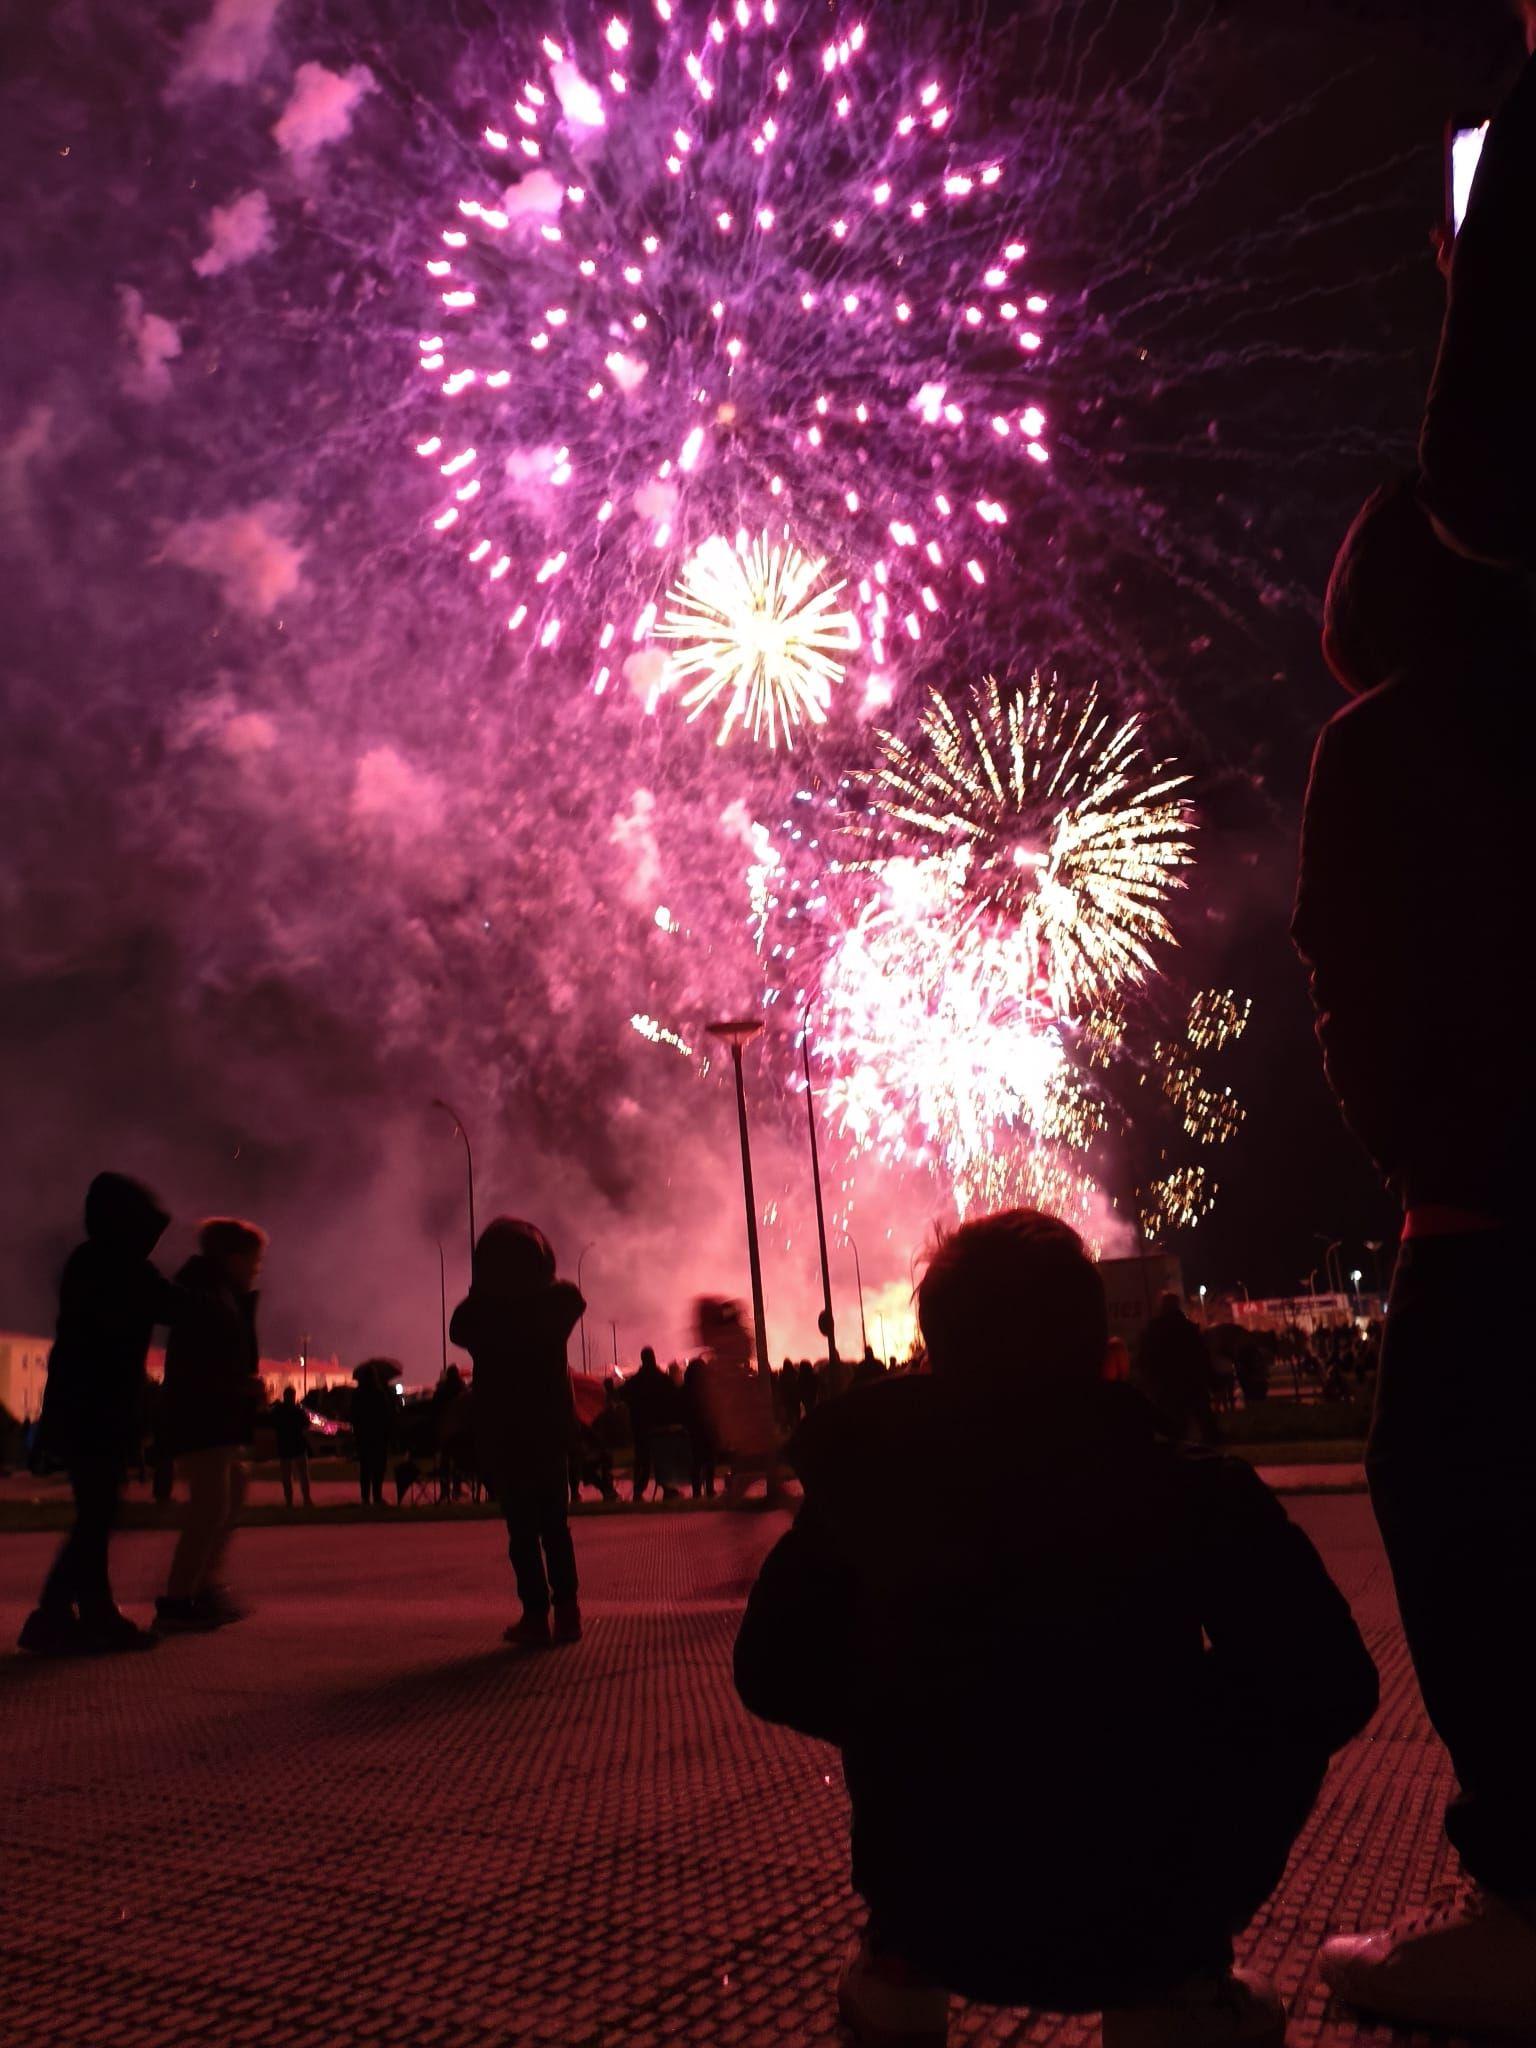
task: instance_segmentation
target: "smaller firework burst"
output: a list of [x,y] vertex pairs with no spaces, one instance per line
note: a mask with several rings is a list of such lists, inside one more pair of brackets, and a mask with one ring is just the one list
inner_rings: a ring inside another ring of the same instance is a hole
[[1203,1052],[1221,1051],[1241,1038],[1251,1016],[1252,1003],[1250,998],[1239,998],[1230,990],[1223,991],[1211,989],[1199,991],[1191,1000],[1187,1023],[1188,1042],[1195,1050]]
[[1218,1191],[1217,1185],[1203,1166],[1182,1166],[1151,1182],[1142,1192],[1139,1205],[1142,1230],[1147,1239],[1155,1241],[1172,1231],[1191,1228],[1212,1211]]
[[1033,961],[1035,990],[1064,1019],[1090,1013],[1119,989],[1142,983],[1155,967],[1154,946],[1173,944],[1164,906],[1192,857],[1193,814],[1180,793],[1189,778],[1143,756],[1137,716],[1116,724],[1091,688],[1077,703],[1035,674],[1027,690],[1006,689],[990,677],[956,707],[934,692],[914,747],[890,733],[880,735],[884,764],[870,780],[884,829],[917,836],[927,853],[955,858],[968,899],[1017,931]]
[[1165,1096],[1179,1113],[1185,1135],[1203,1145],[1220,1145],[1233,1138],[1247,1114],[1230,1087],[1212,1088],[1204,1083],[1198,1065],[1182,1054],[1180,1048],[1159,1042],[1153,1046],[1153,1057]]
[[772,748],[789,743],[797,727],[825,724],[833,686],[842,678],[845,657],[859,644],[854,615],[836,605],[844,583],[821,584],[826,561],[806,555],[789,540],[774,544],[765,533],[750,541],[741,533],[733,545],[720,535],[711,536],[686,563],[655,635],[677,644],[668,666],[680,681],[692,681],[681,702],[691,721],[725,701],[717,743],[724,745],[739,724]]

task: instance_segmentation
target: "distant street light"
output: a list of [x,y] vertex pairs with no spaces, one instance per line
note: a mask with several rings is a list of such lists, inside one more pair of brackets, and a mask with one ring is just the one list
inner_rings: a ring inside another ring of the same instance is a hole
[[1202,1326],[1206,1323],[1206,1304],[1208,1289],[1205,1284],[1200,1284],[1197,1290],[1200,1308],[1200,1314]]
[[462,1140],[466,1155],[468,1210],[469,1247],[471,1267],[471,1281],[473,1277],[473,1257],[476,1238],[474,1200],[474,1181],[472,1152],[469,1138],[463,1121],[447,1102],[440,1098],[433,1098],[431,1106],[443,1111],[452,1118],[456,1133]]
[[577,1291],[583,1294],[583,1305],[580,1318],[580,1338],[583,1375],[589,1372],[589,1356],[585,1328],[586,1305],[582,1284],[582,1266],[586,1255],[595,1245],[596,1241],[590,1241],[582,1247],[578,1257],[577,1272]]
[[754,1318],[754,1337],[759,1371],[766,1374],[769,1368],[758,1235],[742,1062],[742,1048],[764,1029],[761,1019],[739,1019],[715,1022],[707,1026],[708,1033],[730,1047],[734,1068]]
[[440,1237],[436,1240],[439,1257],[440,1277],[441,1372],[446,1376],[447,1364],[448,1318],[446,1303],[446,1277],[444,1248]]
[[817,1135],[815,1106],[809,1054],[809,1010],[803,1019],[801,1044],[804,1070],[811,1159],[823,1298],[821,1329],[826,1341],[829,1368],[835,1373],[839,1363],[835,1336]]
[[869,1350],[861,1272],[858,1248],[851,1235],[845,1232],[845,1238],[853,1255],[855,1266],[861,1329],[861,1342],[866,1355]]

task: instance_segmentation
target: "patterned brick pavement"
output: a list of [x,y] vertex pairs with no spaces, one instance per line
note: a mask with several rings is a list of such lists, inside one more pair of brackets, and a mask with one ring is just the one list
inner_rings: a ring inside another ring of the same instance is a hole
[[[496,1641],[513,1608],[493,1525],[438,1523],[250,1530],[241,1540],[234,1577],[260,1605],[250,1621],[213,1637],[173,1639],[150,1656],[53,1666],[0,1655],[5,1797],[0,1804],[0,2037],[12,2048],[168,2048],[249,2043],[278,2048],[543,2048],[625,2048],[676,2043],[765,2048],[835,2040],[830,1991],[857,1912],[846,1889],[843,1797],[834,1754],[749,1721],[729,1688],[729,1650],[744,1589],[777,1524],[769,1519],[641,1513],[578,1524],[589,1633],[578,1648],[520,1661]],[[1370,1733],[1337,1766],[1283,1888],[1245,1942],[1247,1957],[1295,1996],[1294,2043],[1381,2044],[1393,2038],[1326,2009],[1311,1963],[1324,1932],[1418,1904],[1447,1873],[1437,1821],[1447,1782],[1410,1677],[1366,1503],[1349,1497],[1295,1503],[1343,1582],[1383,1667],[1384,1706]],[[968,2048],[1096,2041],[1095,2025],[968,2008],[958,2012],[951,2040]],[[12,1641],[53,1538],[0,1537],[0,1630]],[[165,1534],[123,1538],[118,1587],[126,1605],[146,1607],[165,1564]]]

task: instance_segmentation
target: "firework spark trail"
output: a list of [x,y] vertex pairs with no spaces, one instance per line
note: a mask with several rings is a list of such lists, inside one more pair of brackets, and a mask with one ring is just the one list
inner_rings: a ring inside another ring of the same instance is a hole
[[686,565],[656,634],[680,645],[671,663],[681,684],[697,679],[681,699],[691,721],[724,697],[727,702],[717,741],[723,746],[738,722],[749,727],[755,741],[766,731],[770,749],[804,723],[825,725],[833,684],[843,675],[843,657],[857,645],[857,621],[833,607],[844,583],[816,588],[826,563],[808,558],[790,544],[776,545],[764,534],[747,546],[743,534],[734,545],[713,535]]
[[730,13],[704,18],[672,5],[533,41],[520,95],[484,132],[484,168],[427,258],[434,309],[419,338],[419,366],[433,393],[432,425],[414,444],[443,482],[432,523],[508,605],[508,627],[536,657],[575,643],[601,696],[621,670],[653,706],[677,672],[655,646],[659,601],[681,562],[773,509],[798,549],[842,565],[854,588],[867,702],[890,701],[894,668],[990,579],[1022,475],[1049,462],[1045,413],[1029,392],[1048,299],[1033,287],[1004,155],[967,137],[964,110],[941,73],[890,60],[858,16],[740,0]]
[[1192,857],[1192,814],[1183,796],[1189,778],[1141,756],[1139,717],[1114,724],[1091,688],[1077,704],[1035,675],[1027,692],[1005,690],[992,678],[956,708],[934,693],[914,745],[891,732],[880,735],[884,764],[872,780],[883,827],[901,826],[954,856],[962,895],[1019,927],[1022,951],[1038,962],[1028,987],[1046,996],[1055,1015],[1072,1019],[1126,984],[1139,984],[1154,967],[1153,947],[1173,944],[1164,906]]

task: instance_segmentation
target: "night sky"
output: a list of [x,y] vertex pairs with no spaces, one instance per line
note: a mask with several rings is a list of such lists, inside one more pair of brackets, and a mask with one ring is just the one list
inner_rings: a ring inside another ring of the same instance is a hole
[[[585,1242],[594,1322],[618,1321],[620,1350],[684,1344],[690,1292],[744,1292],[732,1111],[721,1083],[628,1029],[632,1011],[684,1026],[761,999],[736,890],[747,822],[790,801],[798,773],[729,752],[626,690],[595,708],[578,675],[522,668],[498,615],[424,530],[434,505],[410,447],[424,421],[413,351],[429,316],[420,259],[453,207],[479,129],[516,87],[534,0],[428,8],[275,0],[139,7],[79,3],[28,10],[0,80],[7,316],[0,337],[0,832],[0,1326],[42,1330],[88,1176],[107,1164],[148,1176],[175,1209],[174,1260],[199,1213],[247,1212],[271,1228],[264,1348],[397,1352],[417,1379],[436,1369],[439,1237],[452,1295],[464,1272],[461,1159],[434,1094],[456,1102],[476,1139],[481,1219],[507,1207],[546,1221],[569,1269]],[[1391,1237],[1391,1210],[1327,1096],[1287,930],[1301,792],[1314,733],[1340,700],[1316,650],[1320,597],[1335,547],[1360,499],[1411,454],[1444,291],[1427,240],[1443,203],[1442,125],[1453,110],[1495,105],[1520,60],[1518,33],[1500,4],[1142,5],[1035,0],[950,32],[901,7],[869,11],[879,36],[968,73],[970,118],[1017,148],[1037,196],[1031,248],[1062,317],[1041,364],[1056,430],[1049,484],[1021,527],[1018,572],[902,686],[1034,658],[1078,682],[1109,678],[1195,778],[1201,858],[1176,914],[1182,983],[1251,994],[1255,1021],[1219,1069],[1250,1110],[1241,1134],[1210,1163],[1223,1191],[1214,1214],[1177,1243],[1189,1283],[1294,1291],[1335,1236],[1369,1273],[1364,1240]],[[780,1210],[768,1244],[770,1348],[809,1350],[814,1303],[800,1112],[781,1045],[762,1062],[759,1188]],[[938,1210],[931,1190],[871,1173],[856,1218],[866,1280],[905,1293],[909,1254]],[[831,734],[822,769],[835,779],[865,744],[857,720]]]

